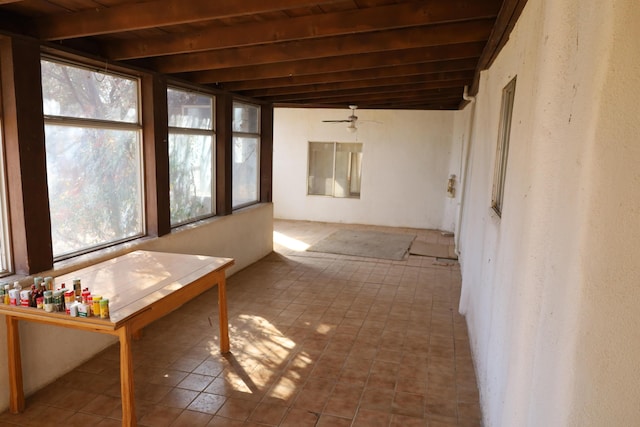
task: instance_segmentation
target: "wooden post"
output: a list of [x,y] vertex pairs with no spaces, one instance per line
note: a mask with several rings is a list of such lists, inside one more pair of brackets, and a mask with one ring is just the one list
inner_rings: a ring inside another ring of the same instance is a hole
[[143,127],[144,163],[145,183],[146,189],[145,193],[147,214],[147,232],[152,236],[162,236],[171,233],[169,189],[168,121],[167,110],[167,85],[166,78],[156,74],[142,76]]
[[3,113],[3,141],[5,156],[9,212],[15,273],[29,274],[48,270],[53,267],[53,252],[51,240],[51,227],[47,181],[45,138],[40,64],[41,58],[40,44],[35,41],[1,36],[0,41],[0,78]]
[[232,126],[233,108],[233,98],[227,94],[218,94],[216,98],[216,166],[215,170],[216,176],[216,216],[224,216],[232,213],[232,175],[233,159],[232,148],[233,142],[232,138],[233,134]]
[[260,122],[261,126],[260,145],[260,165],[259,169],[260,173],[260,202],[264,203],[268,203],[272,202],[273,161],[273,104],[261,105],[261,118]]
[[137,421],[135,411],[134,380],[132,353],[132,346],[131,348],[132,336],[131,328],[127,323],[119,330],[120,352],[120,374],[122,410],[122,426],[136,426]]
[[8,367],[10,394],[10,412],[16,414],[22,412],[25,406],[21,359],[21,355],[18,319],[10,315],[6,315],[7,336],[8,346]]
[[230,352],[230,348],[228,328],[227,298],[226,295],[226,285],[225,270],[218,272],[219,279],[218,280],[218,303],[219,307],[220,349],[221,353],[225,354]]

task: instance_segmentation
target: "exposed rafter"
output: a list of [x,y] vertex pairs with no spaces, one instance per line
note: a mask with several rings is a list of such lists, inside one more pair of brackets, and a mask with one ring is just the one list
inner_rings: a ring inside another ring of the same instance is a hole
[[32,25],[37,29],[38,36],[44,40],[58,40],[129,31],[197,22],[209,20],[236,17],[285,10],[291,8],[308,7],[330,3],[335,3],[339,0],[271,0],[267,2],[263,0],[213,0],[157,0],[140,3],[126,3],[108,8],[103,7],[84,10],[77,12],[40,17],[32,21]]
[[387,87],[405,85],[409,84],[414,85],[423,85],[430,84],[434,87],[455,87],[460,84],[460,81],[466,81],[473,76],[473,71],[460,71],[449,73],[436,73],[429,75],[404,76],[366,80],[361,80],[294,86],[286,86],[271,88],[264,88],[256,90],[249,90],[241,93],[246,96],[259,98],[295,94],[331,92],[339,92],[343,93],[350,90],[357,90],[359,94],[367,90],[378,90],[383,91],[382,88]]
[[479,72],[488,68],[504,45],[507,41],[512,30],[528,0],[508,0],[503,3],[500,13],[497,18],[491,35],[488,40],[482,56],[479,61],[478,68],[469,92],[472,95],[478,94]]
[[300,76],[292,76],[280,78],[226,82],[220,86],[231,91],[239,91],[253,88],[303,85],[316,84],[328,82],[338,82],[372,80],[402,76],[422,76],[427,80],[431,74],[438,73],[443,74],[460,71],[474,71],[477,60],[472,58],[449,61],[437,61],[391,67],[385,67],[327,73],[322,73]]
[[16,33],[40,39],[46,52],[54,52],[57,47],[90,55],[92,66],[104,62],[106,67],[121,65],[164,74],[172,84],[200,85],[213,91],[230,92],[257,102],[318,107],[342,107],[354,102],[361,108],[456,109],[463,105],[462,94],[466,85],[472,94],[477,90],[479,72],[490,64],[506,41],[527,0],[148,0],[40,0],[14,1],[0,0],[0,32]]
[[140,40],[115,41],[106,46],[105,53],[110,58],[119,60],[208,50],[314,38],[377,31],[468,20],[495,17],[495,1],[475,2],[460,0],[451,0],[446,2],[438,1],[411,2],[395,5],[292,18],[279,19],[263,22],[246,23],[229,26],[213,25],[204,29],[184,34],[172,34]]
[[[323,73],[332,73],[344,71],[353,72],[359,70],[381,68],[390,68],[392,74],[394,67],[403,65],[423,63],[425,60],[420,51],[411,50],[388,60],[384,54],[377,53],[333,58],[331,61],[315,60],[298,61],[294,63],[283,63],[207,71],[191,73],[191,80],[201,83],[215,83],[227,81],[244,80],[300,76]],[[458,70],[463,69],[475,68],[476,59],[460,59],[440,63],[442,67],[452,66]]]
[[463,82],[455,80],[445,81],[407,83],[392,85],[369,86],[365,89],[346,89],[330,91],[323,91],[301,92],[290,94],[268,95],[264,97],[274,103],[281,102],[286,102],[299,101],[303,100],[308,101],[316,99],[324,99],[336,97],[340,98],[355,99],[359,97],[376,95],[383,96],[393,96],[399,93],[406,93],[433,90],[442,90],[455,89]]
[[213,50],[203,52],[155,57],[152,62],[154,68],[163,73],[176,73],[217,69],[319,58],[330,58],[339,55],[352,55],[375,52],[387,52],[392,54],[398,50],[425,47],[431,47],[429,51],[425,50],[425,55],[435,59],[453,57],[459,54],[480,56],[485,45],[484,41],[493,24],[488,20],[476,25],[465,23],[447,24],[368,33],[267,44],[262,44],[245,47]]

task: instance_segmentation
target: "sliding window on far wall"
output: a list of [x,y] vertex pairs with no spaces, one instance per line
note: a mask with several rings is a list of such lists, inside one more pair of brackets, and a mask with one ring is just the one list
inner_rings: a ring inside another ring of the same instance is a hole
[[309,142],[308,151],[308,195],[318,195],[345,198],[360,198],[362,163],[362,143],[314,142]]

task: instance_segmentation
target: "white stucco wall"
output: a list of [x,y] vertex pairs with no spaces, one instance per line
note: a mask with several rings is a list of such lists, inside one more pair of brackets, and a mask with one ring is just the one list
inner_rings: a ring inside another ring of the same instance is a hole
[[[347,133],[346,124],[326,123],[322,121],[345,119],[349,114],[349,109],[300,109],[276,108],[274,112],[274,177],[273,191],[274,217],[287,219],[367,224],[453,230],[457,201],[446,196],[447,180],[450,174],[458,174],[459,152],[453,141],[453,125],[455,112],[378,110],[356,110],[359,120],[357,133]],[[363,142],[363,168],[360,199],[348,199],[319,196],[307,196],[308,141],[325,142]]]
[[[230,215],[200,222],[197,226],[188,226],[160,238],[152,238],[127,247],[124,252],[138,249],[230,257],[235,259],[235,265],[227,271],[227,276],[251,264],[270,253],[273,248],[273,204],[260,204],[237,211]],[[115,341],[113,337],[99,334],[25,322],[20,322],[20,330],[25,394],[29,395],[82,363]],[[84,260],[79,264],[64,266],[46,274],[55,276],[121,254],[121,251],[111,251],[98,259]],[[0,345],[0,384],[8,384],[6,345]],[[9,404],[8,387],[0,387],[0,411],[5,411]],[[0,343],[6,343],[6,331],[5,316],[0,315]]]
[[[460,310],[467,318],[479,383],[485,426],[572,426],[637,425],[640,415],[640,297],[638,256],[640,252],[640,189],[637,101],[640,91],[638,50],[640,7],[636,1],[584,2],[577,0],[529,0],[506,46],[489,70],[482,73],[476,106],[459,239],[463,280]],[[489,210],[502,88],[517,74],[517,84],[502,219]]]
[[640,423],[640,310],[640,143],[638,137],[640,133],[639,107],[640,91],[640,4],[634,0],[618,1],[610,3],[604,12],[599,8],[591,13],[597,14],[597,21],[604,21],[600,33],[608,35],[606,48],[597,51],[602,55],[595,60],[604,62],[603,82],[599,96],[597,121],[593,125],[592,151],[589,160],[589,194],[584,225],[584,249],[582,256],[583,286],[581,290],[582,308],[580,315],[580,330],[576,340],[575,362],[576,377],[572,386],[577,399],[569,419],[573,425],[632,425]]

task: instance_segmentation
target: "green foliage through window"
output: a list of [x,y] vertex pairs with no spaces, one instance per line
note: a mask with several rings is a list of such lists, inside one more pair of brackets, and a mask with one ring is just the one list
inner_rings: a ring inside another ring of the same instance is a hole
[[233,103],[233,132],[232,201],[233,208],[242,207],[259,201],[259,170],[260,148],[260,107],[253,105],[237,102]]
[[54,257],[59,258],[141,235],[144,233],[141,152],[137,80],[116,75],[92,71],[81,67],[42,59],[43,104],[45,115],[46,162]]
[[214,136],[213,107],[214,103],[213,96],[171,88],[167,91],[169,123],[169,154],[170,200],[171,222],[173,226],[178,225],[214,214],[213,185],[213,158]]

